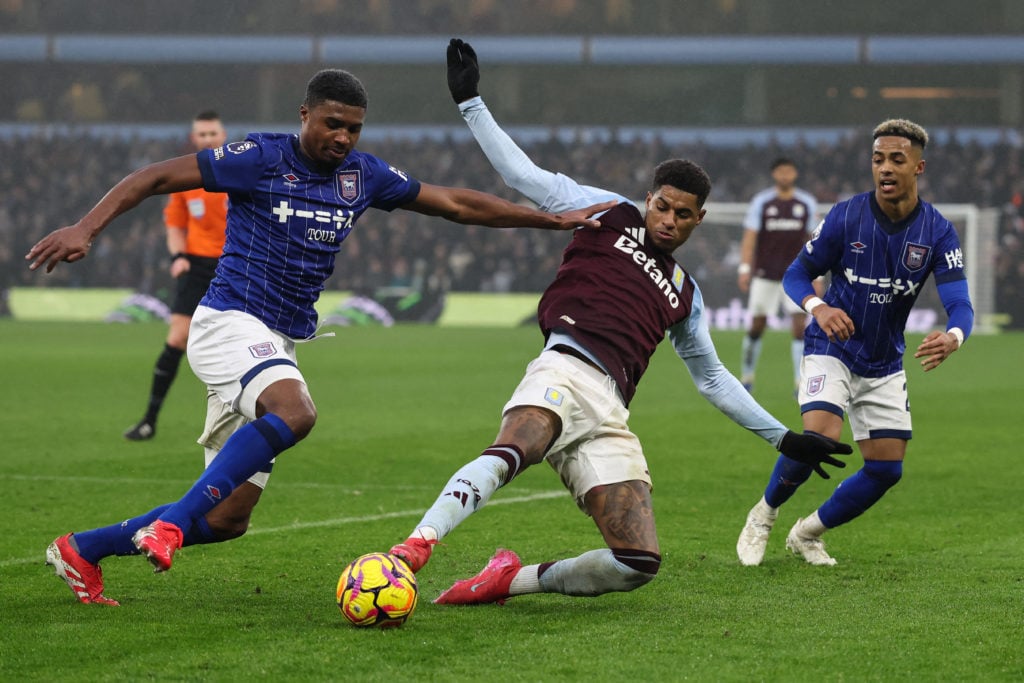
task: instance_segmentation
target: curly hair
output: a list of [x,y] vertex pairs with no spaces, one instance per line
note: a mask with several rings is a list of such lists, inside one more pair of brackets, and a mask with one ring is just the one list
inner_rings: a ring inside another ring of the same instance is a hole
[[661,162],[655,169],[652,187],[653,192],[665,184],[696,196],[700,207],[704,204],[711,190],[711,181],[705,170],[697,164],[691,161],[683,159],[672,159]]
[[312,77],[307,86],[304,104],[311,109],[325,101],[333,101],[348,105],[365,109],[368,102],[367,94],[363,85],[355,75],[340,69],[325,69],[318,72]]
[[927,146],[929,139],[927,131],[921,126],[907,119],[889,119],[876,126],[873,132],[873,140],[883,136],[893,136],[906,138],[914,145],[923,149]]

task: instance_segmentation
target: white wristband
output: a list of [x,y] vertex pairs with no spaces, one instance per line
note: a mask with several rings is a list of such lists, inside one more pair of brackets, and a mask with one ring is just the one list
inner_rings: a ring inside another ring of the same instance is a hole
[[825,302],[819,297],[813,295],[804,305],[804,309],[808,314],[812,314],[813,309],[820,305],[823,305]]
[[745,275],[750,274],[752,269],[750,263],[741,263],[738,267],[738,275]]
[[958,348],[962,346],[964,342],[964,335],[962,329],[955,327],[948,330],[947,329],[947,333],[950,334],[956,338],[958,342]]

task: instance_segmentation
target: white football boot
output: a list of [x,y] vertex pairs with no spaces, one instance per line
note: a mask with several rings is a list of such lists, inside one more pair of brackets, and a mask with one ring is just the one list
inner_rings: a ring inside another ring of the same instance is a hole
[[777,517],[778,510],[769,507],[763,497],[748,513],[745,524],[738,539],[736,547],[737,554],[741,564],[745,566],[756,566],[762,562],[770,533]]
[[794,553],[802,556],[805,561],[813,565],[822,566],[832,566],[838,563],[825,550],[824,543],[819,536],[808,536],[802,527],[804,520],[800,518],[790,531],[786,540],[786,547]]

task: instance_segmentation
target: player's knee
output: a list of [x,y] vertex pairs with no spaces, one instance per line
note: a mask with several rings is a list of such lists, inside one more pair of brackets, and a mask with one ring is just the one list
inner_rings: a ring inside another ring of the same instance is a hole
[[297,441],[303,439],[313,428],[317,419],[317,412],[311,401],[307,406],[303,406],[303,409],[292,413],[286,421],[295,436]]
[[621,585],[614,590],[629,591],[634,590],[652,581],[659,571],[661,560],[660,554],[645,551],[627,549],[613,549],[612,552],[616,562]]
[[307,400],[283,407],[272,412],[285,423],[297,442],[306,437],[315,425],[317,418],[317,412],[312,400]]
[[869,477],[877,482],[886,489],[890,488],[899,482],[902,477],[902,461],[882,461],[866,460],[864,466],[864,473]]

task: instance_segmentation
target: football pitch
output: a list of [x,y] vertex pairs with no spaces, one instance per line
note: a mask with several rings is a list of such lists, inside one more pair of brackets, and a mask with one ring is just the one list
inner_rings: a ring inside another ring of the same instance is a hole
[[[107,595],[121,601],[121,608],[81,605],[43,563],[45,546],[58,534],[114,523],[180,497],[203,463],[197,438],[205,410],[205,392],[184,363],[152,442],[129,443],[120,434],[142,416],[152,368],[167,329],[163,326],[0,322],[2,531],[0,535],[0,680],[309,680],[704,681],[1021,680],[1024,676],[1024,551],[1020,401],[1024,336],[975,337],[942,368],[925,375],[911,357],[907,363],[915,431],[901,483],[862,518],[825,536],[837,567],[812,567],[788,554],[783,545],[789,527],[825,499],[839,480],[859,468],[859,455],[827,482],[814,476],[782,511],[762,567],[740,567],[733,548],[748,509],[760,496],[776,455],[766,443],[735,425],[699,397],[684,367],[663,343],[631,407],[631,427],[643,442],[655,483],[654,501],[664,562],[656,581],[634,592],[585,599],[550,595],[518,596],[503,606],[441,607],[429,602],[453,581],[477,573],[497,547],[514,548],[527,564],[572,556],[603,545],[590,520],[580,514],[546,464],[529,469],[441,544],[420,574],[420,605],[405,627],[387,631],[354,629],[334,606],[335,582],[347,561],[403,540],[453,471],[492,442],[501,408],[541,344],[537,329],[461,329],[425,327],[337,329],[337,336],[300,346],[299,359],[320,413],[313,434],[279,460],[249,534],[231,543],[188,547],[177,554],[172,571],[156,576],[140,557],[108,558],[103,564]],[[787,336],[777,332],[767,336],[755,396],[790,427],[800,426],[791,386]],[[715,333],[719,354],[734,371],[739,353],[739,333]]]

